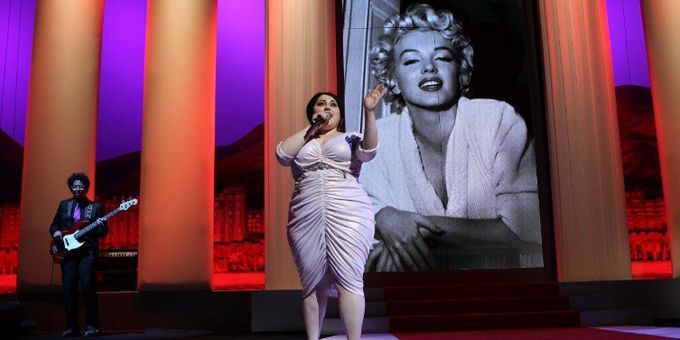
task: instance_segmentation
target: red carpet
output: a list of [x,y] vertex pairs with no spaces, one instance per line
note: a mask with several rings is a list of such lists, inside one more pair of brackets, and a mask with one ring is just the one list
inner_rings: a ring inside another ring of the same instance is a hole
[[506,284],[475,284],[441,285],[417,285],[401,287],[384,287],[384,292],[385,300],[407,300],[430,299],[444,299],[481,298],[493,298],[539,296],[559,296],[557,284],[553,283],[545,283]]
[[384,299],[391,332],[425,332],[502,329],[524,329],[558,327],[580,327],[580,312],[570,310],[568,298],[560,296],[557,284],[532,277],[527,277],[525,271],[514,277],[500,273],[478,271],[465,273],[453,272],[410,273],[409,275],[394,273],[373,277],[373,284],[383,284]]
[[421,285],[390,287],[384,287],[384,298],[392,332],[444,331],[486,329],[569,327],[581,325],[579,312],[570,310],[568,298],[560,296],[556,283],[542,283],[521,283],[487,284],[472,283],[452,285]]
[[548,328],[544,329],[523,329],[511,330],[505,329],[481,331],[462,331],[415,333],[399,332],[392,332],[393,335],[402,340],[428,340],[451,339],[525,339],[529,340],[542,339],[663,339],[661,337],[646,335],[625,333],[588,328]]
[[445,299],[429,300],[395,301],[391,301],[387,303],[387,310],[389,315],[396,316],[415,314],[445,314],[468,313],[484,313],[503,312],[511,310],[522,312],[527,312],[549,310],[565,310],[569,309],[569,301],[567,297],[557,296],[531,296],[527,297],[482,298]]
[[391,332],[445,331],[448,330],[456,330],[524,328],[562,327],[577,326],[580,324],[579,312],[567,311],[519,312],[464,314],[428,315],[413,315],[397,317],[389,316],[390,328]]

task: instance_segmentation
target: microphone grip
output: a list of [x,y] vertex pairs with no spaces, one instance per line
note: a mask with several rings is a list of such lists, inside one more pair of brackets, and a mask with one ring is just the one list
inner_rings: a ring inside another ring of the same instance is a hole
[[312,121],[312,126],[315,126],[320,125],[325,122],[325,119],[321,116],[316,116]]

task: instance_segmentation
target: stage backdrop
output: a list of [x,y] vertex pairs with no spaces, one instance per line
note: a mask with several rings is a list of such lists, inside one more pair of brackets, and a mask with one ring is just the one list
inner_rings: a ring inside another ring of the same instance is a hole
[[[374,161],[364,164],[360,180],[373,200],[376,217],[376,245],[369,261],[369,271],[404,271],[428,269],[476,269],[544,267],[541,211],[549,211],[549,200],[539,201],[539,184],[548,174],[537,174],[537,162],[545,162],[545,157],[536,156],[534,142],[536,133],[544,134],[542,97],[544,92],[540,85],[540,52],[535,42],[539,22],[531,1],[463,1],[459,0],[439,1],[378,0],[343,2],[343,46],[344,84],[348,130],[363,130],[362,99],[367,90],[382,81],[389,89],[377,111],[380,151]],[[423,224],[390,223],[401,212],[424,216],[446,232],[438,234]],[[437,35],[412,39],[398,31],[410,28],[419,15],[430,16],[421,22]],[[439,13],[406,15],[408,9],[419,4],[428,4]],[[396,231],[411,235],[404,244],[408,254],[395,250]],[[426,23],[442,20],[449,14],[462,26],[462,32],[454,24],[437,27]],[[427,257],[430,252],[436,265],[423,267],[416,257]],[[390,264],[388,255],[400,257],[401,264]],[[500,233],[495,239],[488,238],[493,228]],[[445,72],[453,62],[455,66],[452,76]],[[435,122],[424,128],[431,113]],[[468,232],[474,227],[486,236]],[[439,113],[457,104],[459,108]],[[437,29],[452,30],[440,34]],[[420,80],[433,82],[431,87]],[[426,104],[434,96],[434,104]],[[550,194],[543,190],[541,198]],[[403,20],[394,20],[400,13]],[[408,109],[419,110],[417,115]],[[549,221],[544,229],[551,229]]]
[[[544,261],[545,270],[556,264],[557,280],[561,282],[596,280],[622,280],[631,278],[625,215],[623,179],[618,143],[618,132],[606,19],[603,2],[571,2],[556,0],[537,0],[540,13],[540,29],[542,57],[538,58],[544,70],[546,133],[548,145],[536,144],[537,155],[549,154],[551,196],[547,198],[539,191],[541,202],[552,199],[553,209],[541,210],[542,223],[554,223],[554,237],[544,230],[542,242],[549,261]],[[335,71],[335,62],[317,48],[325,41],[316,30],[304,30],[312,25],[311,18],[318,18],[323,23],[335,23],[325,7],[310,8],[309,3],[320,4],[325,2],[309,1],[268,1],[267,6],[267,42],[266,101],[265,168],[266,186],[265,203],[267,238],[267,289],[288,289],[300,286],[282,230],[287,217],[287,205],[291,190],[290,174],[273,159],[274,149],[278,141],[302,127],[305,121],[297,115],[305,99],[316,89],[334,89],[329,74]],[[547,165],[539,161],[536,166],[543,169],[537,172],[540,184]],[[344,6],[360,4],[366,1],[343,1]],[[551,259],[549,248],[554,239],[554,255]],[[339,56],[347,59],[349,50],[345,49]],[[355,119],[349,129],[357,128],[359,119]],[[377,8],[364,7],[365,14]],[[366,32],[366,26],[358,24],[359,30]],[[383,1],[369,1],[372,6]],[[534,128],[533,135],[537,136],[541,133]],[[347,107],[348,113],[358,108]],[[332,44],[327,41],[327,50]]]
[[[257,289],[264,287],[264,176],[263,172],[264,108],[264,0],[217,0],[215,107],[215,161],[213,251],[213,290]],[[123,198],[139,195],[142,139],[142,118],[147,25],[147,1],[133,0],[106,0],[103,7],[96,137],[96,170],[89,173],[95,184],[91,193],[104,204],[107,211],[117,208]],[[28,96],[28,82],[31,71],[36,0],[0,1],[0,39],[5,39],[0,45],[0,185],[0,293],[15,292],[21,215],[20,202]],[[139,205],[110,219],[110,234],[100,241],[99,290],[135,290],[137,282],[137,258],[141,227]],[[60,200],[69,196],[63,178],[58,181]],[[55,198],[44,213],[50,220],[58,202]],[[49,233],[40,231],[38,243],[49,242]],[[50,259],[41,251],[36,258]],[[58,268],[53,279],[58,282]],[[149,201],[142,198],[141,205]],[[46,231],[48,222],[42,223]]]

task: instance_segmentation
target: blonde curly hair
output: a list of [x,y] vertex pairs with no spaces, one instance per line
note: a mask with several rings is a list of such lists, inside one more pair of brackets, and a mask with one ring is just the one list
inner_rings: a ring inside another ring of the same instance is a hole
[[428,4],[417,4],[409,7],[404,13],[395,15],[386,20],[383,34],[371,48],[370,55],[372,73],[380,83],[384,83],[387,89],[383,99],[390,104],[393,112],[400,112],[405,105],[405,101],[398,87],[394,76],[395,62],[393,54],[394,47],[403,35],[415,30],[430,31],[437,31],[446,39],[452,42],[455,57],[459,65],[459,88],[463,96],[469,94],[469,89],[473,68],[473,50],[470,40],[463,34],[461,23],[455,19],[452,13],[447,10],[436,10]]

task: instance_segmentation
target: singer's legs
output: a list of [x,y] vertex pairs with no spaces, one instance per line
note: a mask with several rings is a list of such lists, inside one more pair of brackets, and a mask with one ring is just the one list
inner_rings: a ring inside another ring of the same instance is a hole
[[322,328],[327,306],[328,296],[328,290],[326,289],[318,289],[316,292],[317,299],[319,307],[319,314],[318,321],[319,335],[320,333]]
[[331,280],[330,273],[327,273],[321,281],[317,287],[315,294],[317,297],[319,308],[319,316],[318,320],[319,330],[319,336],[322,327],[324,318],[325,316],[328,298],[328,290],[331,284]]
[[341,285],[337,284],[336,285],[339,295],[339,305],[341,317],[345,326],[348,340],[359,340],[361,336],[363,319],[365,310],[365,300],[364,296],[353,293],[345,289]]
[[326,275],[317,286],[313,292],[303,299],[303,314],[308,340],[316,340],[320,338],[320,333],[324,318],[327,304],[328,290],[330,283],[328,274]]
[[313,292],[303,299],[303,314],[307,336],[307,340],[315,340],[319,339],[320,332],[319,323],[319,306],[316,294]]

